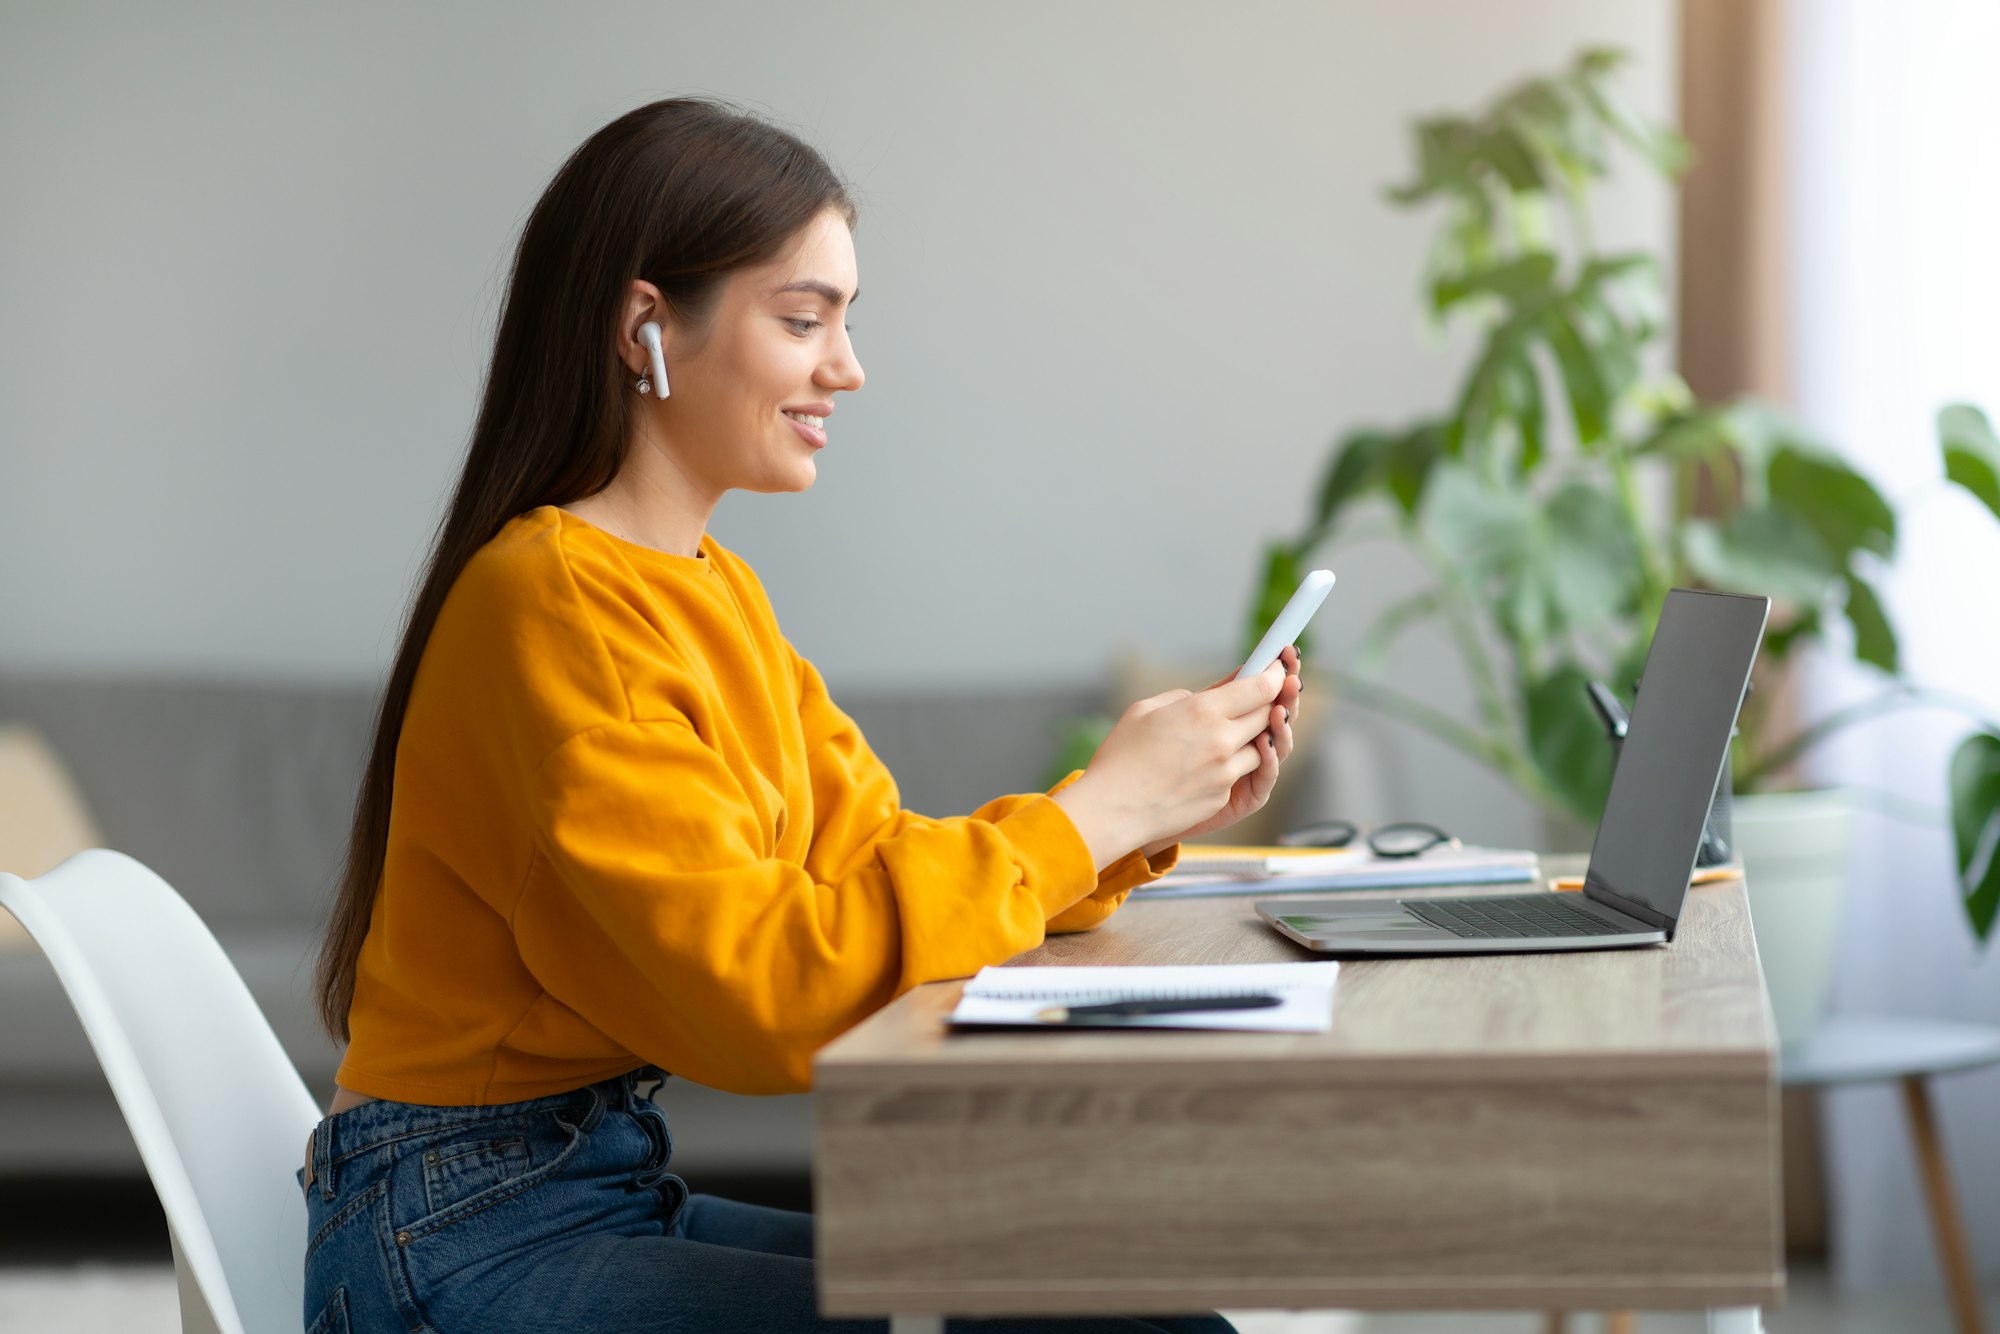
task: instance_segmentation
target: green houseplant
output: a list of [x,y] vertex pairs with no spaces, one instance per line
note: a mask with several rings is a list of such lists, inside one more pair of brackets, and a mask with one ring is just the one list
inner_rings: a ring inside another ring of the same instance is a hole
[[[1612,84],[1621,54],[1593,49],[1560,73],[1521,84],[1475,116],[1442,116],[1417,123],[1415,176],[1388,194],[1398,206],[1442,211],[1423,286],[1431,315],[1473,327],[1478,347],[1450,405],[1403,426],[1354,429],[1335,442],[1302,530],[1267,545],[1247,624],[1252,639],[1326,549],[1385,518],[1431,576],[1426,588],[1386,610],[1334,675],[1345,697],[1418,726],[1495,770],[1547,808],[1595,822],[1608,784],[1612,757],[1583,686],[1596,677],[1629,691],[1668,590],[1678,584],[1771,595],[1775,606],[1759,672],[1768,678],[1808,645],[1852,656],[1882,676],[1879,696],[1789,732],[1761,692],[1746,704],[1732,758],[1737,791],[1765,788],[1798,755],[1834,730],[1915,702],[1959,708],[1977,724],[1950,764],[1951,809],[1964,904],[1976,937],[1987,939],[2000,901],[2000,726],[1900,676],[1896,633],[1872,582],[1896,548],[1897,512],[1867,479],[1772,405],[1754,400],[1702,405],[1675,375],[1647,372],[1648,353],[1666,333],[1659,262],[1647,253],[1602,253],[1593,239],[1587,195],[1620,146],[1669,180],[1689,161],[1684,141],[1625,107]],[[1472,721],[1449,715],[1380,679],[1396,636],[1427,619],[1446,627],[1478,701]],[[1946,474],[2000,518],[2000,444],[1983,413],[1960,404],[1938,417]]]

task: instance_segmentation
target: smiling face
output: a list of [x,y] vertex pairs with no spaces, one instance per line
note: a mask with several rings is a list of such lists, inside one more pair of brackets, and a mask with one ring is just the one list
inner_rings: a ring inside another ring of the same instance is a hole
[[816,454],[826,445],[836,393],[861,389],[865,379],[845,326],[847,308],[857,294],[856,259],[849,228],[841,214],[827,210],[806,226],[775,262],[735,272],[724,281],[708,319],[697,329],[661,321],[670,395],[664,401],[647,397],[649,421],[637,448],[659,448],[672,470],[712,505],[728,489],[783,493],[808,489],[816,478]]

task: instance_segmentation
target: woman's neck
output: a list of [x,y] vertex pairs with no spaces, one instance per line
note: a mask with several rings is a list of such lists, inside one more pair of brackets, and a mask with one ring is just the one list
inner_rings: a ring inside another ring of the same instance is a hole
[[699,508],[661,487],[647,484],[644,478],[629,477],[626,468],[602,492],[562,506],[564,510],[622,540],[680,556],[696,557],[714,504]]

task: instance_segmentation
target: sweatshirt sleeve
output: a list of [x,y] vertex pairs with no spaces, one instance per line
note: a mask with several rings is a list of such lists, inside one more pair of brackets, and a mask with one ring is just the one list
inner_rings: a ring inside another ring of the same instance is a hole
[[570,738],[537,768],[531,790],[538,849],[515,907],[512,927],[523,961],[549,995],[631,1051],[694,1081],[743,1094],[789,1092],[810,1087],[812,1053],[861,1019],[918,984],[970,974],[1040,944],[1050,920],[1093,892],[1096,881],[1087,848],[1063,809],[1045,795],[1003,798],[963,818],[933,820],[901,812],[879,782],[841,777],[842,747],[814,765],[813,788],[832,799],[805,865],[768,853],[767,834],[735,774],[684,718],[602,724]]
[[[893,776],[867,744],[857,724],[833,702],[816,667],[793,651],[811,772],[815,817],[813,851],[806,864],[834,871],[873,842],[892,837],[918,823],[932,823],[928,818],[902,809]],[[1178,862],[1179,844],[1148,859],[1136,850],[1104,869],[1088,895],[1051,914],[1045,925],[1049,934],[1085,931],[1109,918],[1136,887],[1160,878]],[[1041,798],[1031,795],[1001,797],[981,808],[990,818]],[[1050,789],[1050,797],[1081,778],[1082,770],[1072,772]]]
[[1075,933],[1092,929],[1110,918],[1137,887],[1159,879],[1177,864],[1180,845],[1175,844],[1149,859],[1137,850],[1109,866],[1100,875],[1097,887],[1088,895],[1050,919],[1045,926],[1047,934]]

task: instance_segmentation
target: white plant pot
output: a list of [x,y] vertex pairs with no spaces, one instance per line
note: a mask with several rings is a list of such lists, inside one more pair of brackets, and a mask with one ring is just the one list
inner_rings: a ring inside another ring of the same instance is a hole
[[1734,842],[1745,868],[1747,894],[1756,940],[1781,1042],[1789,1045],[1810,1035],[1825,1013],[1847,889],[1853,830],[1852,806],[1844,791],[1830,789],[1735,796],[1731,805]]

